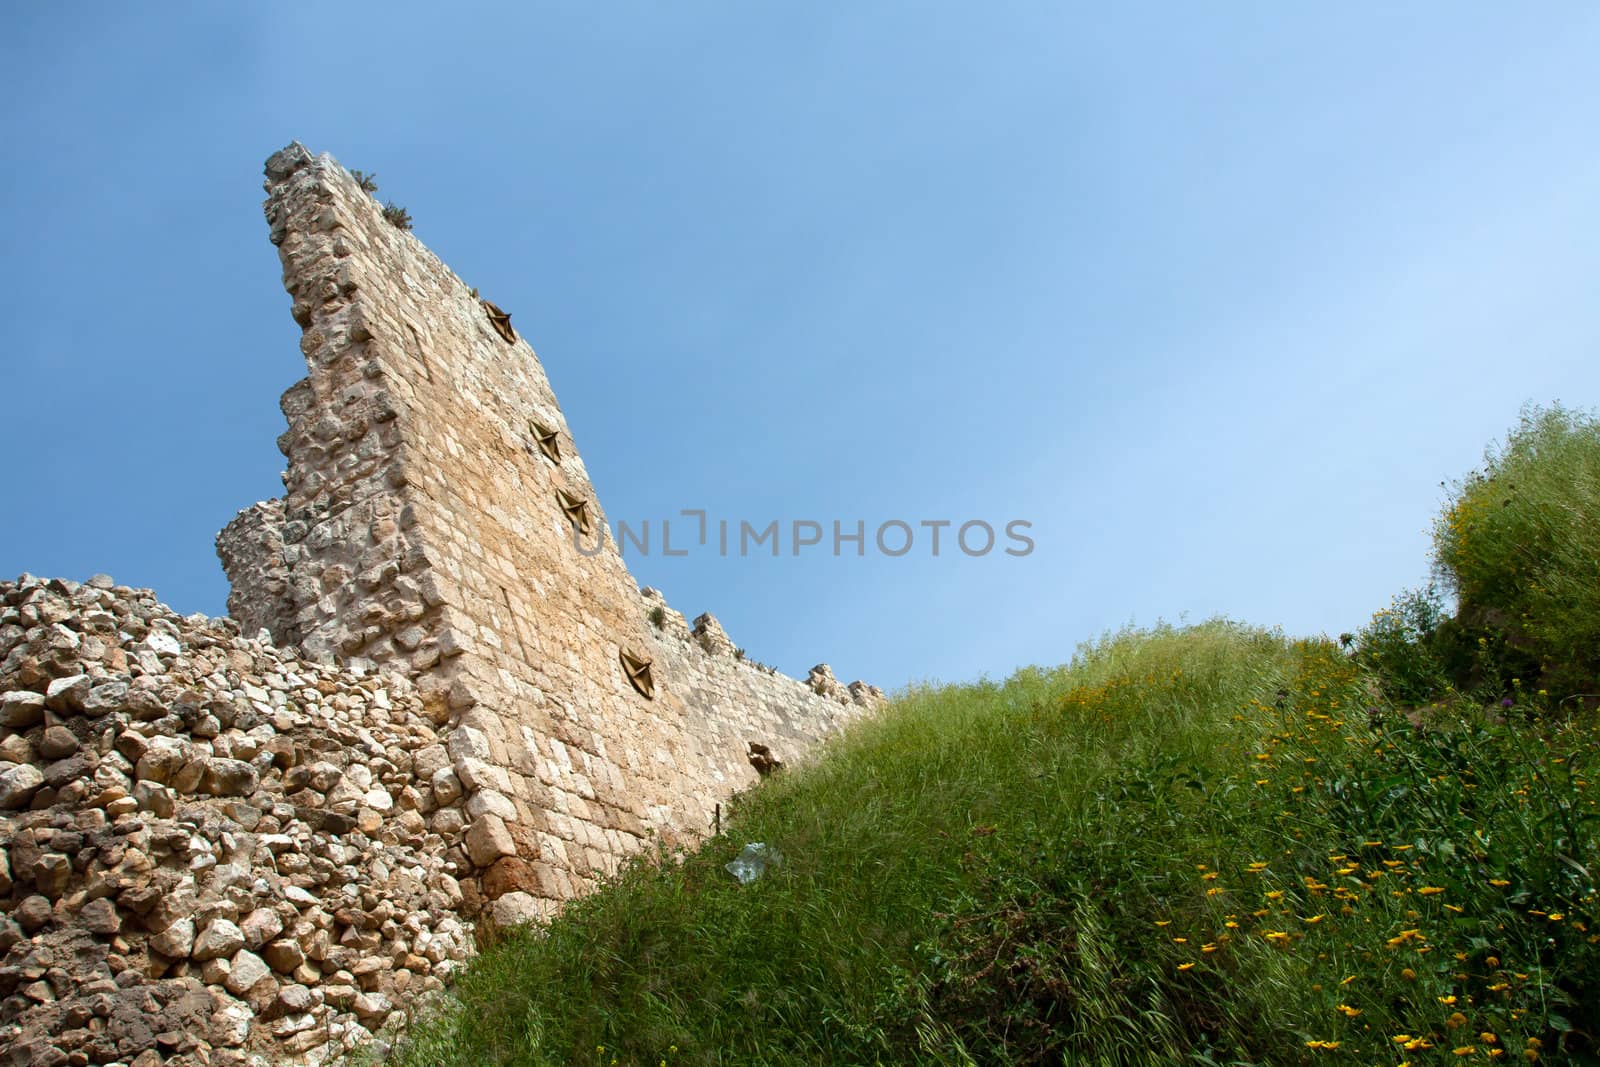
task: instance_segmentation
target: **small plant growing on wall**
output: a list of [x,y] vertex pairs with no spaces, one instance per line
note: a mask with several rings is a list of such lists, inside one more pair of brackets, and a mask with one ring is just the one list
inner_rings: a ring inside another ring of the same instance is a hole
[[362,190],[370,195],[375,194],[378,188],[376,173],[369,173],[359,170],[351,170],[350,173]]
[[383,217],[393,225],[402,230],[408,231],[412,230],[412,219],[407,210],[391,201],[384,206],[382,210]]
[[660,605],[656,605],[651,608],[648,614],[649,621],[659,630],[663,628],[666,620],[666,615],[664,607]]

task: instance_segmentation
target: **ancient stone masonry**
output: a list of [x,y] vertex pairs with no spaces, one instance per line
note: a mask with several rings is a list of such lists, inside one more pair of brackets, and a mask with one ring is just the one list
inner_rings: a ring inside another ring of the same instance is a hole
[[265,1065],[298,1054],[316,1062],[369,1037],[419,994],[437,988],[473,946],[458,875],[467,814],[442,736],[407,679],[322,665],[241,632],[234,620],[176,616],[150,594],[97,577],[84,584],[25,576],[0,591],[0,1064]]
[[822,667],[808,686],[742,661],[713,618],[693,630],[652,591],[640,592],[608,538],[603,511],[539,361],[508,316],[453,274],[411,234],[386,222],[377,204],[337,162],[293,144],[268,160],[266,212],[310,374],[283,395],[286,497],[247,509],[218,536],[218,549],[233,586],[229,609],[250,633],[260,626],[314,660],[408,677],[446,742],[449,764],[438,769],[463,789],[468,822],[460,854],[467,911],[494,904],[499,914],[531,917],[586,889],[653,836],[669,843],[690,841],[710,830],[717,804],[757,779],[751,743],[788,764],[882,697],[872,686],[840,687]]
[[[517,881],[515,807],[492,823],[468,783],[492,774],[496,766],[461,749],[454,728],[438,722],[406,676],[321,662],[242,631],[234,618],[179,617],[144,591],[98,576],[85,583],[27,576],[0,584],[0,1064],[263,1065],[293,1059],[320,1064],[398,1021],[419,995],[438,989],[473,948],[472,919],[486,912],[501,924],[521,921],[545,906]],[[804,750],[817,728],[795,712],[797,682],[741,662],[714,619],[702,616],[695,631],[651,589],[638,602],[649,620],[652,666],[702,718],[695,743],[731,765],[703,764],[729,782],[746,782]],[[844,714],[844,703],[809,697]]]
[[231,584],[230,618],[179,617],[144,591],[105,578],[0,581],[0,1065],[120,1064],[140,1067],[324,1062],[391,1024],[471,953],[475,920],[508,924],[546,915],[650,841],[689,842],[710,831],[718,803],[798,759],[883,698],[871,685],[841,686],[823,664],[802,684],[745,659],[712,615],[689,623],[654,590],[638,590],[604,532],[604,516],[540,364],[505,314],[458,280],[410,234],[391,225],[345,170],[295,144],[269,159],[266,208],[310,374],[283,395],[286,497],[248,507],[216,539]]

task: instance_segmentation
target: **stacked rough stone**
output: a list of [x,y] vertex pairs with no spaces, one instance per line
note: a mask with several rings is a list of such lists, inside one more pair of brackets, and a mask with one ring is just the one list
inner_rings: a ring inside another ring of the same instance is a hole
[[84,584],[26,576],[0,586],[0,983],[0,1065],[272,1063],[292,1054],[316,1062],[367,1037],[417,996],[437,987],[473,945],[456,874],[467,866],[464,804],[453,761],[407,680],[332,668],[240,633],[234,620],[176,616],[150,594],[97,577]]
[[[294,144],[268,159],[265,210],[310,373],[283,395],[286,497],[246,509],[218,538],[218,549],[234,587],[229,609],[250,631],[262,626],[316,660],[374,667],[410,677],[433,719],[446,729],[468,812],[466,904],[534,918],[592,886],[651,838],[688,843],[710,830],[717,805],[759,778],[748,757],[755,742],[789,765],[882,696],[870,687],[817,689],[744,661],[712,619],[693,643],[676,612],[670,626],[652,626],[659,601],[642,595],[605,531],[605,517],[560,407],[533,349],[413,235],[388,223],[376,201],[335,161]],[[624,672],[624,654],[650,663],[654,689],[637,690]]]

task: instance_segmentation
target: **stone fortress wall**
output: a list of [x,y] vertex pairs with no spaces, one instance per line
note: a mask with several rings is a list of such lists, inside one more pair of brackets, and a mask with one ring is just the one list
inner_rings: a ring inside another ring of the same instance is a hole
[[[745,660],[712,615],[689,622],[652,589],[638,590],[612,543],[592,552],[605,519],[539,360],[509,324],[381,209],[336,162],[293,144],[267,161],[267,214],[310,374],[283,394],[286,496],[246,508],[216,538],[232,587],[229,618],[179,617],[147,591],[96,578],[0,581],[0,1065],[256,1066],[292,1061],[319,1065],[400,1021],[419,994],[439,990],[473,947],[473,921],[513,923],[547,915],[653,839],[686,844],[711,831],[718,804],[878,705],[882,692],[859,681],[843,687],[822,664],[802,683]],[[573,525],[590,529],[578,551]]]
[[[711,829],[716,805],[757,779],[751,744],[787,762],[880,699],[869,685],[839,686],[822,666],[803,684],[742,661],[713,618],[701,618],[697,638],[652,590],[641,593],[609,537],[596,552],[606,520],[565,419],[535,353],[516,330],[409,233],[387,222],[375,200],[334,160],[293,144],[268,160],[266,213],[310,373],[283,395],[286,497],[247,508],[217,539],[233,588],[229,611],[252,633],[259,626],[313,658],[375,667],[411,678],[435,721],[447,728],[452,774],[467,797],[469,885],[491,900],[510,895],[530,915],[582,892],[653,834],[670,843],[689,841]],[[648,695],[628,677],[624,655],[649,668]]]

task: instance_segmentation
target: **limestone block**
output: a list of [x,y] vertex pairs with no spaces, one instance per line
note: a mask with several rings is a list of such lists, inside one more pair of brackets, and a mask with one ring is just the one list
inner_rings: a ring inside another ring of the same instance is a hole
[[488,867],[501,857],[516,855],[515,843],[504,821],[496,814],[486,813],[473,820],[467,832],[466,843],[468,854],[474,864],[481,868]]
[[514,891],[496,898],[491,905],[492,918],[497,926],[509,927],[525,923],[537,922],[544,918],[546,913],[538,900],[528,893],[519,891]]

